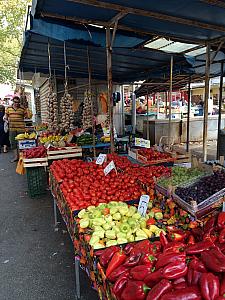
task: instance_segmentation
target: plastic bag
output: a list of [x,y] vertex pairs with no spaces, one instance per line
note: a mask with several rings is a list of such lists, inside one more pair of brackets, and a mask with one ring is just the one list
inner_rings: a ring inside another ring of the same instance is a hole
[[23,162],[23,160],[24,159],[20,158],[17,164],[16,171],[16,173],[20,175],[24,175],[25,174],[25,170]]
[[7,133],[9,129],[8,122],[6,121],[4,121],[4,132]]

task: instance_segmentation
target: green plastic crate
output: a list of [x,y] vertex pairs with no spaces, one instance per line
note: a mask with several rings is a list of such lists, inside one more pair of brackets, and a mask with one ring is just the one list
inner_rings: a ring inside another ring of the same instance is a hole
[[44,194],[46,193],[47,185],[47,175],[44,167],[32,167],[30,168],[26,168],[27,179],[28,187],[28,195],[33,198]]

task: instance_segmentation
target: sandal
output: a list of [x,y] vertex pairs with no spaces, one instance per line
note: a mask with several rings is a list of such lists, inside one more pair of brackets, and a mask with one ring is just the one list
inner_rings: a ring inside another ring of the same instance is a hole
[[16,158],[14,160],[13,158],[10,162],[12,163],[17,162],[20,160]]

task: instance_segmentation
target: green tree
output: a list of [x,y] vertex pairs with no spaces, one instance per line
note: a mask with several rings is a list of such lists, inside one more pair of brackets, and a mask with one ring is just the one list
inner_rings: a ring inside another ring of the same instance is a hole
[[30,2],[30,0],[0,0],[0,41],[1,45],[0,50],[0,83],[14,83],[16,79],[17,66],[19,59],[21,51],[23,38],[23,33],[25,28],[26,14],[28,5]]

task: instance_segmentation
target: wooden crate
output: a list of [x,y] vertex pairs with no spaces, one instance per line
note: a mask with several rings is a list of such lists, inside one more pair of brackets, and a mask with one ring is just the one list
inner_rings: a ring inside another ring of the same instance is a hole
[[43,158],[33,158],[29,159],[27,158],[23,158],[24,167],[26,168],[37,167],[44,167],[48,166],[48,161],[47,157]]
[[53,160],[64,159],[71,158],[82,157],[82,148],[78,147],[66,147],[59,150],[47,150],[48,161],[49,160]]

